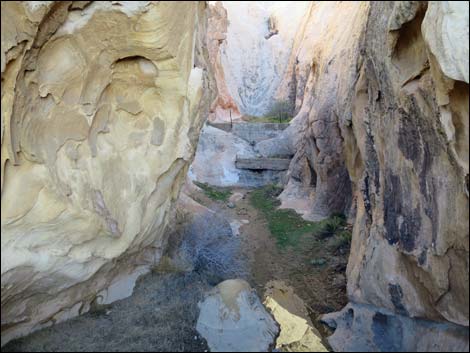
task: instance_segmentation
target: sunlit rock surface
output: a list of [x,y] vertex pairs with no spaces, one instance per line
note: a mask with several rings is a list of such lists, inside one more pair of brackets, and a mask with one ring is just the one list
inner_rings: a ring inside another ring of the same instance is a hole
[[213,84],[209,79],[205,44],[206,22],[206,4],[196,2],[65,2],[2,2],[1,57],[2,78],[1,163],[2,170],[1,231],[1,301],[2,343],[30,331],[87,311],[92,303],[107,303],[131,293],[136,277],[159,259],[166,226],[192,156],[203,117],[207,115]]
[[440,68],[446,76],[452,79],[469,83],[469,67],[468,63],[469,51],[469,26],[468,3],[455,1],[430,1],[428,7],[425,17],[422,24],[422,32],[432,54],[436,57]]
[[283,352],[327,352],[328,350],[322,342],[321,335],[315,328],[309,316],[305,303],[294,293],[293,289],[281,281],[271,281],[266,284],[266,290],[263,303],[268,309],[276,321],[280,326],[280,333],[276,340],[276,349]]

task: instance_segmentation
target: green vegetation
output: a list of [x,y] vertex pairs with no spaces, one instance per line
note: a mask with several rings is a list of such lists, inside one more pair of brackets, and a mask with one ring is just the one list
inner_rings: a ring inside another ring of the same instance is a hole
[[228,199],[231,195],[231,190],[212,186],[206,183],[202,183],[195,181],[194,180],[194,184],[203,190],[205,195],[214,200],[219,201],[227,201]]
[[345,221],[345,217],[342,215],[334,215],[329,218],[323,221],[323,224],[322,229],[318,234],[317,236],[321,239],[329,238],[330,237],[334,235],[345,226],[346,222]]
[[332,241],[331,245],[334,250],[347,249],[349,249],[351,242],[352,235],[351,231],[347,230],[343,230],[338,233],[335,236]]
[[305,235],[309,235],[316,240],[321,240],[326,238],[333,237],[334,249],[338,248],[350,243],[350,233],[346,228],[346,221],[344,215],[335,215],[325,220],[318,222],[311,222],[305,220],[293,210],[289,209],[277,209],[280,203],[276,198],[283,190],[275,185],[270,185],[253,191],[250,195],[250,200],[253,206],[261,211],[267,219],[270,232],[276,238],[277,242],[280,247],[295,246],[300,244],[302,239]]
[[264,116],[260,117],[252,116],[245,116],[245,120],[248,122],[255,123],[289,123],[292,119],[292,117],[288,117],[280,121],[279,117],[275,116]]
[[292,116],[294,109],[294,107],[292,103],[288,101],[277,101],[271,108],[269,112],[265,115],[267,116],[277,118],[278,122],[283,122],[289,120]]
[[245,116],[248,122],[267,123],[289,123],[291,119],[292,121],[294,108],[293,104],[288,101],[276,101],[273,105],[269,111],[263,116]]
[[310,232],[318,232],[320,229],[318,223],[305,221],[294,210],[286,209],[276,209],[280,202],[275,198],[281,193],[282,189],[274,185],[270,185],[256,190],[251,193],[250,198],[252,205],[262,211],[268,222],[268,226],[271,233],[277,240],[278,245],[282,247],[296,245],[303,234]]

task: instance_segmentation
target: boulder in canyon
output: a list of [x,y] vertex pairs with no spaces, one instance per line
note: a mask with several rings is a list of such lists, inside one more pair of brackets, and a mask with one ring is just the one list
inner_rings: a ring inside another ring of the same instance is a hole
[[279,329],[276,323],[263,306],[255,293],[245,280],[236,279],[224,281],[214,288],[199,305],[200,313],[197,324],[197,330],[207,341],[212,352],[262,352],[267,351],[273,345]]

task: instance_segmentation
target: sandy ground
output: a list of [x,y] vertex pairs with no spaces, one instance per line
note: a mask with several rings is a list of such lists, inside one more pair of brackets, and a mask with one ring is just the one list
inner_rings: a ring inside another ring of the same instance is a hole
[[[264,287],[269,280],[281,280],[294,289],[295,293],[301,297],[308,306],[312,320],[321,331],[326,328],[318,322],[319,315],[339,310],[347,304],[346,289],[346,279],[345,274],[348,257],[348,253],[339,253],[331,252],[328,247],[328,239],[321,241],[306,237],[297,247],[280,248],[269,232],[264,215],[253,207],[249,200],[248,190],[240,189],[233,189],[233,193],[239,193],[245,196],[235,203],[236,207],[232,208],[221,206],[221,202],[214,201],[200,196],[199,200],[211,208],[219,207],[227,219],[248,220],[250,223],[240,226],[240,236],[242,240],[242,251],[247,255],[250,276],[249,281],[262,298],[264,294]],[[313,266],[311,260],[325,257],[328,261],[324,266]]]
[[[23,338],[10,342],[1,351],[195,351],[208,351],[206,341],[200,337],[195,329],[198,313],[197,303],[213,283],[202,273],[193,271],[185,273],[161,273],[153,272],[144,276],[139,279],[132,296],[74,319],[34,333]],[[318,321],[319,314],[340,310],[347,302],[345,290],[346,280],[344,275],[347,262],[347,253],[331,253],[326,245],[320,241],[308,238],[297,246],[292,248],[280,248],[270,233],[264,216],[251,205],[247,194],[250,190],[234,189],[232,193],[239,197],[232,197],[234,207],[228,207],[227,202],[211,200],[201,192],[192,195],[195,199],[229,220],[239,227],[240,251],[247,263],[248,270],[247,279],[262,298],[265,284],[271,280],[282,280],[293,288],[296,294],[300,296],[308,306],[310,317],[321,332],[326,333],[325,329]],[[323,266],[313,266],[310,261],[319,257],[326,258],[328,262]]]

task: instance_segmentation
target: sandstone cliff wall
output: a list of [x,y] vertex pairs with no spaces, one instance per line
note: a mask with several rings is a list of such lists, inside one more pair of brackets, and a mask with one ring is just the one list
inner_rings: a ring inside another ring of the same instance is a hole
[[261,116],[269,111],[276,99],[276,92],[288,63],[295,34],[299,25],[299,21],[308,7],[308,2],[300,1],[256,2],[235,2],[227,1],[222,3],[227,12],[228,24],[225,44],[222,49],[221,56],[221,61],[225,74],[225,80],[230,93],[242,113],[248,115]]
[[87,1],[27,2],[2,2],[1,57],[2,86],[1,153],[2,182],[1,217],[1,302],[2,344],[14,337],[87,311],[92,303],[107,303],[131,292],[136,278],[150,264],[158,262],[166,226],[194,151],[202,121],[206,117],[215,84],[208,75],[208,54],[205,48],[206,6],[203,2],[91,2]]
[[217,87],[217,96],[211,106],[211,111],[208,120],[216,122],[230,121],[230,118],[235,121],[241,117],[237,104],[232,97],[226,82],[225,73],[221,57],[227,45],[227,29],[228,25],[227,10],[223,7],[222,2],[218,1],[209,5],[209,9],[207,33],[207,45],[210,61],[213,68]]
[[[296,144],[297,151],[290,169],[291,179],[310,186],[314,174],[315,194],[311,205],[313,214],[324,216],[333,212],[350,212],[356,215],[348,271],[348,294],[351,302],[387,309],[395,314],[468,326],[469,310],[469,223],[468,131],[469,127],[468,44],[468,2],[335,2],[314,4],[294,45],[295,64],[290,73],[302,73],[291,93],[297,96],[299,114],[296,119],[303,119],[305,125]],[[302,173],[305,162],[315,173]]]
[[[346,149],[346,161],[355,186],[357,201],[357,215],[350,262],[348,269],[348,292],[352,300],[386,307],[407,315],[448,321],[468,326],[469,224],[468,156],[469,98],[468,73],[468,3],[458,4],[431,2],[427,5],[414,2],[398,2],[393,6],[389,4],[372,4],[361,50],[366,50],[358,66],[358,75],[351,98],[351,126],[345,114],[340,117],[342,133],[346,140],[354,134],[357,148]],[[446,63],[439,59],[444,47],[435,47],[423,34],[430,32],[467,47],[466,53]],[[438,24],[438,17],[458,16],[467,13],[463,20],[448,18],[458,28],[466,29],[466,34],[457,39],[452,28]],[[451,76],[446,73],[446,65],[467,67],[467,76]],[[440,6],[458,7],[447,14]]]

